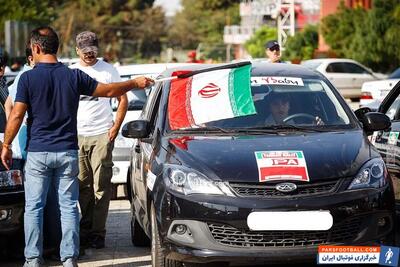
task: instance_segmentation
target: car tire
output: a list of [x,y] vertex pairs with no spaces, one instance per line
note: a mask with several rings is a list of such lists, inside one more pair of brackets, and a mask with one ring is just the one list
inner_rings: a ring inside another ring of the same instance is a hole
[[132,189],[131,182],[130,178],[131,178],[130,176],[131,172],[129,167],[127,174],[126,191],[126,195],[130,203],[134,202],[133,201],[132,196]]
[[147,236],[145,232],[135,218],[134,214],[131,219],[131,238],[132,244],[136,247],[146,247],[150,246],[150,240],[148,236]]
[[112,182],[111,187],[111,200],[116,200],[118,195],[118,184],[113,184]]
[[150,212],[151,220],[151,236],[152,234],[151,243],[151,255],[152,267],[183,267],[182,263],[178,261],[172,260],[166,258],[164,253],[164,249],[161,245],[160,237],[157,224],[155,210],[154,206],[152,203]]

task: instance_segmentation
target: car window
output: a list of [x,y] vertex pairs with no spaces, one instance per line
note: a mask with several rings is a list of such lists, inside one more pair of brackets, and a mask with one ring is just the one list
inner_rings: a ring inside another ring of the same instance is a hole
[[346,71],[342,63],[331,63],[327,66],[326,71],[326,72],[331,73],[346,73]]
[[[350,119],[343,107],[339,102],[332,90],[323,80],[315,79],[302,79],[303,85],[299,86],[289,85],[273,85],[269,84],[257,85],[253,84],[251,88],[253,101],[257,113],[253,115],[243,116],[220,120],[198,125],[194,125],[193,128],[201,127],[214,126],[225,128],[262,127],[267,126],[291,124],[291,125],[315,127],[327,127],[331,126],[340,127],[350,125]],[[278,103],[290,103],[286,107],[286,111],[279,111],[285,107],[274,107]],[[320,125],[316,125],[317,116],[324,122]],[[285,118],[279,118],[280,116]]]
[[387,78],[392,79],[399,79],[400,77],[400,68],[397,69]]
[[370,74],[370,72],[364,68],[356,64],[347,62],[346,63],[342,63],[343,65],[344,71],[347,73],[364,74]]
[[389,120],[399,120],[400,118],[400,95],[391,105],[385,114],[391,119]]

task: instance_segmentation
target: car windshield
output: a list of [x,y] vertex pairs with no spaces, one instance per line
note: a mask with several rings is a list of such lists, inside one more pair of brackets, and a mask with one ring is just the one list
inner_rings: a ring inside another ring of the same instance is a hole
[[[256,114],[225,119],[199,124],[195,124],[190,127],[185,127],[177,130],[192,130],[209,128],[214,130],[242,128],[251,129],[265,129],[269,128],[273,129],[282,128],[299,129],[299,127],[311,129],[325,129],[335,127],[336,129],[345,128],[349,128],[350,120],[347,114],[331,89],[323,80],[317,79],[307,79],[295,78],[301,81],[301,85],[281,85],[263,84],[257,85],[255,81],[266,77],[252,77],[252,84],[251,88],[252,98],[256,110]],[[172,128],[170,125],[168,130]]]
[[400,77],[400,68],[396,69],[392,74],[389,74],[391,75],[387,78],[392,79],[399,79]]

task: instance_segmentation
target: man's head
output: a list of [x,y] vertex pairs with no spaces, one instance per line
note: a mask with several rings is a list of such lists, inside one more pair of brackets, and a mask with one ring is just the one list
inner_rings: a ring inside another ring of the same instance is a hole
[[83,65],[90,66],[94,65],[97,61],[98,47],[98,39],[95,33],[89,31],[85,31],[80,33],[79,33],[76,38],[76,51],[77,53],[80,58],[80,60]]
[[34,29],[31,33],[30,41],[32,50],[32,54],[35,61],[39,63],[39,57],[45,55],[56,55],[59,47],[59,40],[57,34],[51,27],[45,26]]
[[280,53],[280,47],[279,43],[275,40],[271,40],[273,41],[268,41],[265,45],[265,49],[267,57],[269,58],[272,63],[275,63],[280,61],[281,54]]
[[286,117],[288,117],[289,113],[290,105],[290,100],[289,95],[288,95],[284,93],[278,93],[272,92],[268,97],[270,108],[271,113],[276,123],[277,123],[281,124]]

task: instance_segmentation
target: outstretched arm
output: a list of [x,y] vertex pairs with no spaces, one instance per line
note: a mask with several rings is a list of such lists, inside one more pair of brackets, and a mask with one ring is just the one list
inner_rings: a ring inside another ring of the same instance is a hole
[[134,79],[122,82],[110,83],[109,84],[99,83],[98,84],[92,96],[99,97],[115,97],[120,96],[133,89],[143,89],[149,86],[155,82],[151,79],[143,76],[141,76]]

